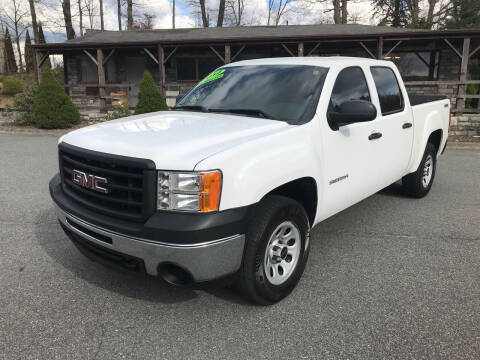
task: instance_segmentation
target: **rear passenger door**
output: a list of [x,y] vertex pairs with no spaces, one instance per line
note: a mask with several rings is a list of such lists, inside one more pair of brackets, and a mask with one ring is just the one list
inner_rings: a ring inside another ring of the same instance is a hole
[[370,70],[376,89],[376,94],[380,108],[379,118],[382,135],[382,141],[380,142],[382,155],[379,165],[378,173],[385,181],[385,186],[387,186],[404,176],[410,159],[413,142],[413,116],[410,110],[405,103],[407,96],[405,89],[398,80],[400,75],[391,68],[384,66],[372,66]]

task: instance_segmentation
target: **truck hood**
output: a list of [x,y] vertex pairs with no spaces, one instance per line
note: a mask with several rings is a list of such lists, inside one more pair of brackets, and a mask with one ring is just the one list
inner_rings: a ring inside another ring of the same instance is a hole
[[157,169],[174,170],[193,170],[197,163],[210,156],[247,141],[291,127],[286,122],[250,117],[223,114],[177,111],[166,111],[133,116],[90,126],[74,131],[60,138],[59,142],[63,142],[86,149],[112,154],[149,159],[155,162]]

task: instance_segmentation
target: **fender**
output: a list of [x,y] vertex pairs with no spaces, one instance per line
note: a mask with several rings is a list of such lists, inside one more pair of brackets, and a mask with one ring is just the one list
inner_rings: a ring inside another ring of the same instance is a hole
[[[312,122],[302,125],[292,125],[279,132],[241,144],[203,160],[195,166],[195,170],[206,170],[221,167],[223,174],[222,193],[220,203],[220,210],[224,210],[254,204],[258,202],[267,194],[274,189],[291,181],[305,177],[313,177],[319,185],[320,162],[312,148],[311,126]],[[319,188],[316,192],[320,195]]]
[[412,107],[412,110],[415,123],[414,130],[414,139],[412,153],[407,173],[411,173],[416,171],[421,161],[429,138],[432,133],[437,130],[442,130],[442,138],[440,143],[439,152],[440,152],[444,145],[448,136],[443,129],[448,128],[448,125],[443,124],[442,119],[448,119],[448,115],[442,114],[442,111],[449,111],[449,107],[443,107],[449,104],[449,100],[443,100],[440,102],[435,102],[436,106],[434,111],[430,103],[419,105]]

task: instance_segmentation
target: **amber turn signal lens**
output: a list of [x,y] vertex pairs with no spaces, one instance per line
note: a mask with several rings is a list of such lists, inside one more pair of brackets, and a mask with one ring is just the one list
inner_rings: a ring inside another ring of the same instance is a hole
[[200,188],[200,192],[199,207],[200,212],[206,212],[218,210],[221,190],[221,173],[218,171],[212,171],[214,172],[202,173],[201,175]]

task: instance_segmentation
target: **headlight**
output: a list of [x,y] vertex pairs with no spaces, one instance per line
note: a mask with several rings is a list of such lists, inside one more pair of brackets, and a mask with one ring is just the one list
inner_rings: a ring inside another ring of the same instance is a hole
[[157,202],[157,209],[162,210],[173,210],[199,212],[206,212],[218,210],[221,190],[221,171],[199,172],[184,173],[164,171],[158,171]]

